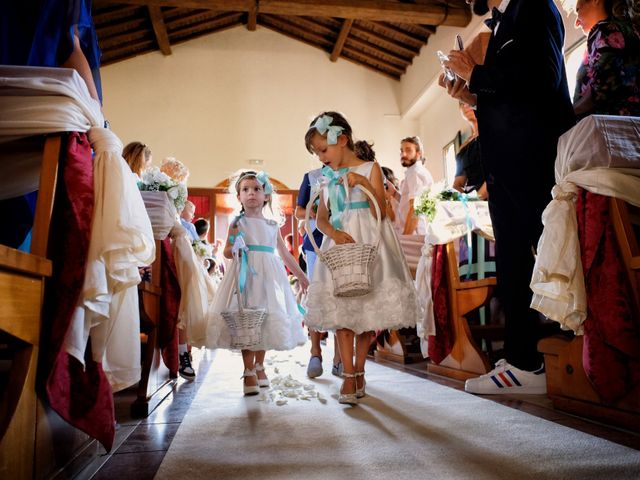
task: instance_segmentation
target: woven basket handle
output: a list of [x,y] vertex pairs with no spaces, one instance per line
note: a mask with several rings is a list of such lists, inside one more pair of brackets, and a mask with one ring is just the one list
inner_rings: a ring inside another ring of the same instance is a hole
[[[313,204],[316,198],[320,196],[321,190],[318,190],[311,198],[307,205],[305,213],[305,229],[309,239],[318,257],[322,257],[320,250],[314,238],[313,233],[309,228],[310,212],[313,207]],[[374,195],[367,189],[359,184],[358,188],[360,188],[370,200],[374,206],[376,213],[376,237],[374,243],[377,247],[379,243],[381,234],[381,213],[380,208]],[[349,188],[345,183],[346,197],[347,201],[345,211],[349,209],[348,192]]]

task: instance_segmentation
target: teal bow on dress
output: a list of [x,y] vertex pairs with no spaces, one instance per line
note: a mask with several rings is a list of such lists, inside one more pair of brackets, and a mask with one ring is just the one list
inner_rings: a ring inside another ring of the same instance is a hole
[[337,139],[344,129],[343,127],[339,126],[332,126],[331,123],[334,118],[328,115],[324,115],[317,119],[313,126],[317,130],[320,135],[327,135],[327,145],[333,145],[337,144]]
[[327,187],[329,195],[329,205],[331,213],[331,217],[330,222],[335,229],[341,230],[342,228],[341,218],[346,206],[345,197],[346,199],[346,189],[344,184],[339,182],[341,178],[348,173],[349,169],[347,168],[343,168],[336,171],[327,166],[322,168],[323,175],[328,179]]

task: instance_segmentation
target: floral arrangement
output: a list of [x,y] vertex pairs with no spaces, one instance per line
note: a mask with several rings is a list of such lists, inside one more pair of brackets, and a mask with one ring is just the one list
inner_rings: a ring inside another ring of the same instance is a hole
[[195,253],[198,257],[202,259],[209,258],[213,256],[213,245],[203,242],[199,240],[194,240],[192,243],[192,247]]
[[437,203],[441,201],[455,201],[470,200],[468,201],[478,200],[477,193],[476,191],[474,196],[470,196],[452,189],[444,189],[444,182],[439,182],[435,184],[428,190],[423,191],[415,203],[414,208],[416,215],[423,215],[431,222],[435,216]]
[[160,171],[164,173],[173,179],[177,182],[186,184],[189,176],[189,171],[187,167],[180,161],[173,157],[166,157],[163,161],[161,166]]
[[166,191],[168,196],[174,204],[177,212],[181,212],[185,205],[188,194],[186,184],[177,181],[166,173],[162,171],[157,167],[153,167],[143,172],[141,181],[138,184],[138,188],[142,191]]

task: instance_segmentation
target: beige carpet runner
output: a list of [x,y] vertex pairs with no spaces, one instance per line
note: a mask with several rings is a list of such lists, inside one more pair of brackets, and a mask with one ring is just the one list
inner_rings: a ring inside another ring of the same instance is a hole
[[370,362],[367,366],[367,397],[356,407],[340,405],[336,401],[340,380],[330,374],[330,355],[324,357],[325,374],[314,381],[305,377],[308,346],[291,351],[268,354],[267,371],[274,384],[259,396],[242,397],[240,354],[223,351],[214,352],[212,366],[181,425],[157,474],[158,479],[343,479],[347,480],[474,479],[636,479],[640,479],[640,452],[435,383]]

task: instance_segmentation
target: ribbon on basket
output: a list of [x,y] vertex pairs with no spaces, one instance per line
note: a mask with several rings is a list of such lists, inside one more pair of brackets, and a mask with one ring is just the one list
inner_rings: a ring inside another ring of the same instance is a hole
[[247,252],[250,251],[244,240],[244,232],[238,232],[238,235],[233,235],[228,239],[233,242],[232,252],[233,256],[238,256],[240,261],[239,282],[239,286],[240,292],[244,292],[246,284],[247,276],[249,269]]
[[341,178],[345,177],[348,172],[348,168],[343,168],[336,171],[327,166],[322,168],[322,173],[326,179],[326,185],[329,196],[329,204],[331,216],[330,221],[334,229],[340,230],[343,228],[341,220],[342,215],[346,207],[346,202],[348,195],[345,185],[346,179],[342,182],[339,182]]

